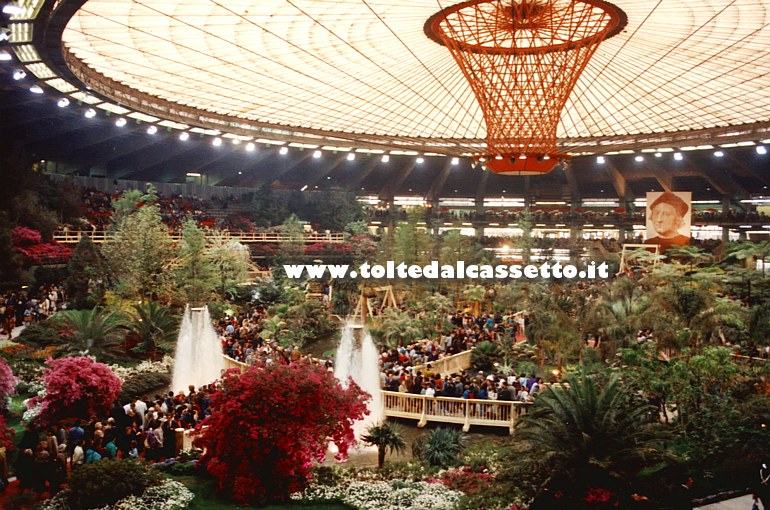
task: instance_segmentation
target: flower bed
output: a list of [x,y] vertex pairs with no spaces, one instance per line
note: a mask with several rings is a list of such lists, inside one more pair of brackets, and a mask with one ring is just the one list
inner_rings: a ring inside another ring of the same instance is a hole
[[[164,480],[160,485],[149,487],[139,496],[129,496],[120,500],[115,504],[102,507],[94,510],[182,510],[188,507],[194,496],[182,483],[171,480]],[[65,490],[52,499],[41,504],[40,510],[76,510],[67,505],[67,491]]]
[[292,494],[291,498],[296,501],[309,502],[321,502],[338,501],[348,505],[358,510],[422,510],[426,509],[437,510],[451,510],[456,506],[463,494],[458,491],[451,490],[441,484],[432,484],[425,482],[407,482],[398,480],[369,482],[355,481],[348,483],[337,483],[333,485],[324,485],[313,483],[300,493]]

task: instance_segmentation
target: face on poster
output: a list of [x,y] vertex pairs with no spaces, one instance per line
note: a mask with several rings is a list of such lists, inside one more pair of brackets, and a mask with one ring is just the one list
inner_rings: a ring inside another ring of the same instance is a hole
[[647,197],[646,224],[646,242],[652,244],[660,244],[666,247],[674,245],[688,245],[691,235],[691,221],[692,203],[691,192],[648,192]]

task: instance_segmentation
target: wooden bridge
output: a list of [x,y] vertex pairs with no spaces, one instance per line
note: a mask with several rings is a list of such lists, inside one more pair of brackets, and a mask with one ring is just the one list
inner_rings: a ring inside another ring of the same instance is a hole
[[[415,419],[418,427],[424,427],[428,422],[457,424],[462,425],[462,430],[468,432],[471,426],[482,426],[508,428],[510,434],[513,434],[516,423],[520,416],[527,411],[531,403],[493,400],[475,400],[445,397],[427,397],[423,395],[418,395],[385,391],[381,391],[379,397],[382,401],[384,417]],[[223,355],[228,369],[235,368],[245,371],[248,365]]]
[[[226,232],[226,238],[245,244],[274,243],[291,242],[294,238],[287,234],[275,232],[231,232]],[[111,239],[112,234],[104,230],[59,230],[53,236],[55,241],[65,244],[77,244],[83,236],[89,236],[94,243],[103,243]],[[303,242],[307,244],[324,243],[339,244],[344,242],[344,234],[337,232],[330,232],[326,233],[308,233],[303,235]],[[179,232],[170,233],[172,240],[177,241],[181,240],[182,236]]]

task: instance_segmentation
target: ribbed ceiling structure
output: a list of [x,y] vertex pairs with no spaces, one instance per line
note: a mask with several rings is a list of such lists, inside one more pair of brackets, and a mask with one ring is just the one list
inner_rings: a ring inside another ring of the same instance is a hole
[[[187,124],[207,127],[207,118],[217,119],[216,128],[229,125],[233,133],[247,135],[258,129],[276,138],[298,136],[322,145],[353,145],[464,155],[483,152],[485,133],[483,118],[470,87],[447,50],[427,37],[423,27],[430,16],[454,2],[429,0],[87,0],[68,20],[61,34],[66,61],[76,76],[97,92],[130,107]],[[770,124],[770,0],[613,0],[629,19],[625,30],[601,44],[582,75],[566,105],[558,131],[559,142],[568,153],[579,154],[644,147],[694,145],[722,140],[756,139]]]

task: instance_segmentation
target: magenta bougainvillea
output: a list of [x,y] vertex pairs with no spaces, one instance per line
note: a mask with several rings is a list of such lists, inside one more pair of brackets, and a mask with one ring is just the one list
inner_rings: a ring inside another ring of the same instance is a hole
[[18,380],[14,375],[11,368],[3,357],[0,357],[0,400],[3,400],[15,393]]
[[46,425],[73,418],[87,418],[94,414],[99,415],[107,412],[121,391],[121,381],[106,364],[100,363],[88,357],[66,357],[45,362],[50,367],[44,371],[43,379],[46,392],[44,396],[31,399],[28,404],[31,408],[42,403],[42,408],[36,421],[41,425]]
[[17,226],[12,231],[12,237],[15,246],[20,247],[30,246],[42,243],[42,236],[38,231],[25,227]]
[[236,370],[227,371],[221,380],[222,389],[212,395],[212,414],[200,426],[196,445],[207,450],[199,462],[216,478],[219,491],[240,502],[261,503],[286,500],[291,493],[301,490],[307,482],[313,460],[323,461],[330,441],[338,447],[338,458],[344,458],[354,442],[352,423],[367,413],[365,403],[370,396],[352,382],[344,389],[329,371],[322,367],[307,363],[293,363],[289,365],[254,366],[242,375]]

